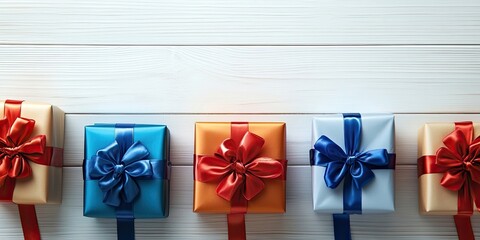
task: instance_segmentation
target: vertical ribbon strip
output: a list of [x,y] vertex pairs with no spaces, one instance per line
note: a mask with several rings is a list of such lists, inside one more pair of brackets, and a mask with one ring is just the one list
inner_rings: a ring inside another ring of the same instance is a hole
[[[245,213],[247,212],[247,207],[248,203],[246,198],[243,197],[241,191],[236,191],[236,192],[231,200],[231,212],[227,215],[228,235],[228,240],[245,240],[246,238]],[[231,123],[231,138],[235,143],[240,143],[243,137],[248,131],[248,123],[242,123],[238,122],[236,123]]]
[[310,151],[311,165],[326,167],[324,179],[327,187],[334,189],[343,181],[343,202],[344,214],[333,214],[335,239],[350,240],[351,236],[349,218],[349,214],[362,214],[362,188],[374,179],[374,174],[372,169],[392,169],[395,165],[395,154],[389,154],[386,149],[376,149],[363,152],[360,152],[361,135],[362,127],[361,116],[356,112],[351,114],[343,114],[345,151],[328,137],[323,134],[316,142],[313,149]]
[[334,238],[338,240],[351,240],[350,221],[350,214],[346,213],[342,213],[344,214],[333,214],[334,230]]
[[[115,208],[116,215],[117,219],[117,240],[134,240],[135,238],[134,216],[133,211],[133,206],[132,202],[127,203],[123,201],[119,206]],[[126,153],[129,148],[133,145],[133,132],[134,124],[116,124],[115,129],[115,138],[120,148],[120,152]]]
[[195,179],[199,181],[204,182],[214,182],[218,183],[216,191],[218,196],[230,202],[231,207],[230,212],[227,216],[228,226],[228,240],[242,240],[246,239],[245,224],[245,214],[247,210],[248,201],[254,198],[265,188],[265,184],[262,179],[275,179],[285,177],[286,160],[279,160],[267,157],[258,156],[261,151],[265,141],[263,138],[248,131],[248,123],[236,122],[238,123],[231,123],[231,136],[222,142],[216,153],[212,156],[197,156]]
[[[361,208],[362,204],[361,197],[361,188],[369,182],[373,177],[373,172],[366,172],[371,169],[366,168],[362,169],[363,165],[361,161],[356,161],[360,146],[361,132],[361,118],[360,114],[344,114],[344,131],[345,151],[348,156],[343,167],[350,165],[350,174],[345,174],[343,193],[343,200],[344,212],[350,214],[361,214]],[[363,183],[359,184],[354,184],[355,176],[357,180],[362,178]],[[350,228],[348,228],[348,232],[350,233]]]
[[19,204],[18,206],[24,237],[24,239],[29,240],[40,240],[41,238],[40,233],[35,207],[34,205],[27,205]]

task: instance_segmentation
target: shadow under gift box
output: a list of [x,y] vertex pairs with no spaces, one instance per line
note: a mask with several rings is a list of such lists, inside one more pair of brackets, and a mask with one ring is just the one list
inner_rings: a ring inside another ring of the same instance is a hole
[[[458,192],[449,190],[441,185],[440,183],[444,173],[424,173],[423,164],[419,163],[418,169],[419,193],[419,210],[421,214],[430,215],[454,215],[458,214]],[[425,156],[435,156],[438,149],[445,146],[443,142],[444,138],[455,130],[455,123],[427,123],[419,130],[418,147],[418,155],[419,159]],[[480,123],[473,123],[473,138],[480,136]],[[478,214],[478,211],[473,211],[473,214]]]
[[[256,196],[252,199],[248,201],[247,209],[247,213],[284,213],[286,209],[286,202],[285,198],[286,186],[285,180],[279,179],[261,179],[265,184],[265,188]],[[201,122],[195,124],[195,159],[199,156],[213,156],[223,141],[231,137],[231,122]],[[269,157],[275,159],[286,159],[285,127],[285,123],[257,122],[248,122],[248,131],[253,133],[263,138],[265,142],[259,156]],[[211,182],[207,183],[194,180],[194,198],[193,211],[201,213],[230,213],[231,207],[231,203],[217,195],[216,190],[219,182]],[[195,171],[197,171],[196,160],[195,161]]]
[[[62,200],[62,162],[58,162],[53,166],[43,165],[29,161],[28,163],[32,170],[31,176],[24,179],[16,179],[12,198],[12,202],[19,204],[59,204]],[[46,147],[50,147],[54,148],[53,154],[60,154],[60,156],[52,156],[52,160],[57,159],[62,159],[64,138],[64,112],[58,108],[49,104],[25,101],[21,103],[21,110],[20,117],[35,120],[35,125],[31,136],[46,135]],[[5,117],[4,111],[5,101],[0,101],[0,120]]]
[[[394,211],[394,169],[371,169],[375,175],[374,179],[361,189],[362,193],[361,198],[361,208],[362,214],[369,213],[386,213]],[[361,114],[362,125],[359,152],[364,152],[375,149],[386,149],[389,154],[395,153],[394,134],[394,116],[390,114]],[[344,212],[344,199],[343,192],[344,180],[334,189],[327,187],[324,178],[326,167],[313,165],[312,170],[313,206],[315,212],[324,213],[340,213]],[[314,146],[316,141],[323,135],[328,137],[345,151],[344,124],[344,119],[342,114],[331,114],[313,118],[313,129],[311,146]]]
[[[170,169],[169,154],[169,132],[166,126],[159,125],[135,124],[133,132],[133,142],[140,141],[148,150],[151,155],[147,158],[153,161],[165,161],[165,165],[164,173],[166,177],[162,179],[135,180],[139,187],[140,191],[138,196],[133,202],[133,212],[135,218],[162,218],[168,216],[169,204],[169,174]],[[116,218],[115,208],[104,203],[103,198],[104,194],[101,190],[98,184],[98,180],[91,180],[85,169],[89,169],[89,164],[95,164],[92,160],[92,156],[96,155],[99,150],[103,149],[111,144],[115,141],[115,124],[96,124],[94,125],[85,127],[85,143],[84,180],[84,216],[99,218]]]

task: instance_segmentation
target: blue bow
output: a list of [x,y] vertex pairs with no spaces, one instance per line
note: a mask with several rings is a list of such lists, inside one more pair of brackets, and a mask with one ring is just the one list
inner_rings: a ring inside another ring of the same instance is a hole
[[136,198],[139,193],[139,188],[134,178],[145,177],[152,177],[153,173],[151,161],[147,158],[150,154],[146,147],[142,143],[138,141],[129,146],[124,152],[117,141],[116,141],[107,147],[98,151],[96,155],[92,159],[95,163],[90,172],[90,177],[93,179],[98,179],[98,183],[100,188],[104,194],[103,202],[108,205],[116,207],[120,206],[123,203],[130,203]]
[[356,188],[360,189],[370,182],[374,178],[374,174],[370,166],[385,166],[389,164],[389,159],[387,149],[376,149],[360,153],[355,150],[347,150],[350,154],[345,153],[342,148],[326,136],[322,135],[316,142],[313,148],[319,152],[319,156],[316,157],[316,165],[326,166],[326,171],[324,177],[327,186],[333,189],[337,187],[345,177],[349,173]]

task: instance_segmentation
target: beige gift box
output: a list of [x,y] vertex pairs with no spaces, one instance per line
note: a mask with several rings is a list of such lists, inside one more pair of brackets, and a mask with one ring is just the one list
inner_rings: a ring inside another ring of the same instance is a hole
[[[426,173],[428,167],[424,162],[425,158],[429,156],[435,156],[438,149],[444,146],[443,139],[455,130],[455,123],[427,123],[419,130],[418,147],[418,160],[419,202],[419,209],[421,214],[436,215],[456,215],[458,212],[458,192],[449,190],[441,185],[440,182],[444,174],[445,173]],[[480,135],[480,123],[473,123],[474,131],[474,139]],[[476,210],[473,214],[478,214]]]
[[[62,187],[62,161],[64,137],[64,112],[54,106],[47,104],[24,101],[21,105],[21,117],[35,120],[35,124],[33,132],[31,136],[46,135],[46,146],[55,149],[51,161],[54,161],[56,166],[51,166],[39,164],[29,161],[28,162],[32,170],[31,176],[23,179],[16,179],[11,201],[18,204],[54,204],[61,203]],[[0,118],[5,118],[5,101],[0,101]]]

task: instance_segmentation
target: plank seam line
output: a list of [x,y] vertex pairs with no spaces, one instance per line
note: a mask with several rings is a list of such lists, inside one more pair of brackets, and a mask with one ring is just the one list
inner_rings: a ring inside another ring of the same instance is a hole
[[[79,113],[66,113],[64,114],[73,116],[77,115],[79,116],[86,115],[126,115],[130,116],[139,115],[160,115],[158,116],[165,115],[200,115],[310,115],[314,116],[315,115],[338,114],[340,112],[332,112],[310,113],[243,113],[239,112],[235,113],[210,113],[192,112],[176,113],[172,112],[158,113],[83,113],[77,112]],[[479,112],[430,112],[426,113],[420,112],[384,112],[380,111],[378,112],[360,112],[365,114],[372,113],[390,113],[396,115],[456,115],[464,114],[473,115],[480,114]]]
[[476,47],[480,46],[480,43],[472,44],[411,44],[332,44],[264,44],[220,44],[216,43],[208,44],[116,44],[112,43],[104,44],[72,43],[73,44],[63,43],[20,43],[0,42],[0,46],[57,46],[61,47],[63,46],[67,47],[71,46],[84,47],[429,47],[427,46],[436,47]]

